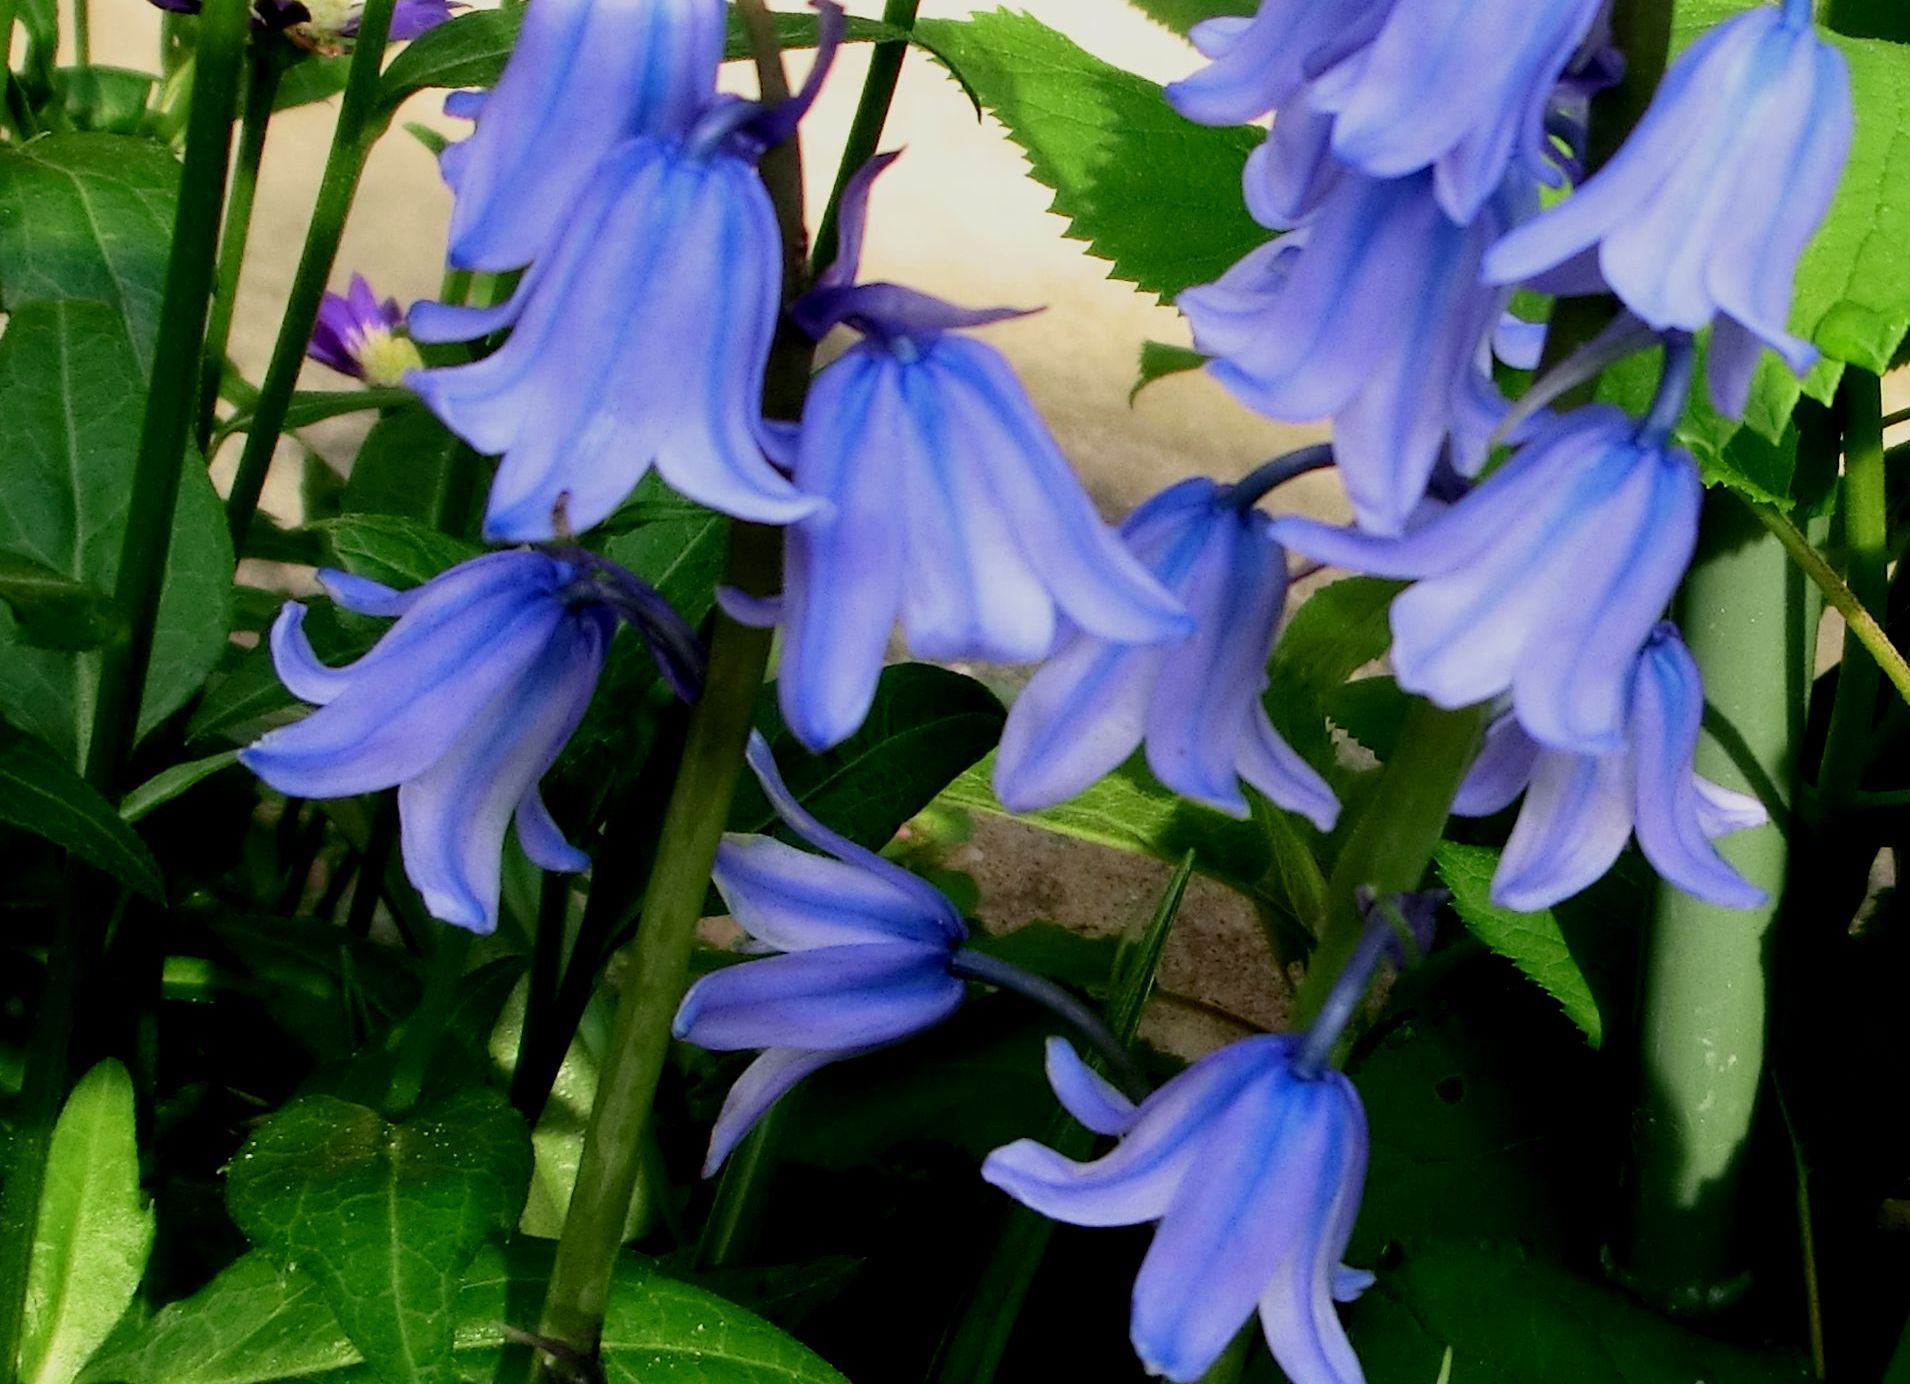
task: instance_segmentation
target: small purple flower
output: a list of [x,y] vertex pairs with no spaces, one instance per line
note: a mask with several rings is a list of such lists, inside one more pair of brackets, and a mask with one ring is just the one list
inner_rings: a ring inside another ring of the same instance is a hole
[[1609,869],[1631,835],[1661,877],[1687,893],[1720,906],[1746,908],[1764,903],[1767,896],[1720,857],[1710,840],[1768,820],[1757,799],[1721,787],[1697,775],[1692,767],[1705,702],[1700,672],[1673,625],[1662,622],[1650,635],[1635,664],[1624,747],[1598,756],[1546,750],[1528,736],[1509,712],[1494,722],[1479,759],[1461,788],[1452,810],[1460,816],[1488,816],[1504,809],[1523,792],[1526,796],[1491,886],[1494,903],[1520,912],[1541,910],[1588,887]]
[[1112,1152],[1090,1163],[1076,1163],[1029,1139],[990,1153],[981,1175],[1015,1199],[1056,1220],[1085,1227],[1160,1223],[1134,1286],[1130,1337],[1146,1369],[1181,1384],[1199,1379],[1257,1308],[1273,1356],[1294,1384],[1362,1384],[1364,1376],[1333,1306],[1356,1297],[1373,1279],[1340,1264],[1356,1218],[1367,1162],[1368,1132],[1360,1099],[1345,1075],[1304,1061],[1309,1040],[1296,1034],[1245,1038],[1196,1062],[1136,1107],[1088,1068],[1063,1040],[1049,1041],[1049,1079],[1064,1106],[1086,1127],[1121,1140]]
[[1165,89],[1166,99],[1183,117],[1206,126],[1249,123],[1287,105],[1315,73],[1364,47],[1379,31],[1396,0],[1262,0],[1253,18],[1221,17],[1195,25],[1189,36],[1210,65]]
[[1279,737],[1261,700],[1287,585],[1285,552],[1270,538],[1271,519],[1209,479],[1189,479],[1154,496],[1132,514],[1120,532],[1129,549],[1193,615],[1194,631],[1170,642],[1134,646],[1078,630],[1071,632],[1012,705],[994,774],[997,795],[1013,811],[1033,811],[1071,797],[1115,768],[1143,743],[1153,774],[1175,792],[1244,818],[1249,809],[1238,783],[1244,779],[1277,803],[1328,831],[1338,816],[1338,802],[1326,782]]
[[726,6],[719,0],[539,0],[526,8],[520,36],[499,82],[483,101],[474,134],[444,152],[440,170],[455,194],[449,237],[448,259],[460,268],[501,271],[519,268],[539,257],[574,220],[578,203],[608,153],[632,137],[683,134],[710,103],[723,50]]
[[362,275],[353,275],[346,295],[325,293],[306,354],[332,369],[378,386],[395,385],[410,371],[423,365],[415,346],[402,334],[406,315],[394,298],[380,302]]
[[[280,31],[313,21],[311,11],[298,0],[254,0],[250,6],[250,24],[253,29],[265,31]],[[203,9],[203,0],[148,0],[156,7],[172,13],[198,15]]]
[[[1269,417],[1296,422],[1333,418],[1336,457],[1358,523],[1374,533],[1397,534],[1411,514],[1459,414],[1492,385],[1479,364],[1509,301],[1509,291],[1478,286],[1479,263],[1487,247],[1524,213],[1532,188],[1516,180],[1469,226],[1454,225],[1435,201],[1431,174],[1381,181],[1348,171],[1334,180],[1314,220],[1248,255],[1217,282],[1183,291],[1176,304],[1191,323],[1196,347],[1216,359],[1207,367],[1242,403]],[[1474,472],[1485,458],[1481,449],[1455,458],[1462,471]]]
[[715,1051],[763,1049],[730,1091],[713,1131],[703,1174],[712,1176],[748,1129],[802,1078],[830,1063],[865,1053],[921,1032],[952,1015],[964,999],[964,983],[950,973],[950,963],[968,934],[955,906],[924,881],[829,829],[804,809],[781,780],[765,740],[753,733],[747,758],[777,815],[805,842],[826,853],[815,855],[766,836],[728,834],[717,851],[713,880],[740,927],[763,949],[782,953],[728,967],[698,980],[684,997],[673,1024],[675,1037]]
[[1308,104],[1332,117],[1332,150],[1339,161],[1374,178],[1402,177],[1432,167],[1436,200],[1454,222],[1470,223],[1493,197],[1515,160],[1529,179],[1556,181],[1546,121],[1560,81],[1587,39],[1606,0],[1487,0],[1462,6],[1419,3],[1394,3],[1374,39],[1315,79],[1308,88]]
[[869,183],[890,160],[882,157],[861,171],[844,201],[842,254],[791,315],[818,338],[841,321],[864,336],[814,380],[794,450],[794,482],[825,505],[789,531],[781,615],[787,629],[779,682],[785,718],[803,744],[820,751],[851,734],[868,713],[891,630],[899,619],[914,653],[933,659],[1035,660],[1049,652],[1062,621],[1121,643],[1156,641],[1186,630],[1186,616],[1101,520],[1007,362],[992,348],[952,330],[1019,314],[1003,309],[965,310],[890,283],[854,284]]
[[1508,234],[1485,258],[1484,273],[1494,283],[1553,280],[1567,289],[1603,282],[1650,327],[1694,332],[1717,320],[1708,358],[1712,402],[1731,418],[1743,414],[1759,354],[1768,345],[1800,376],[1817,360],[1815,347],[1788,332],[1795,264],[1829,207],[1849,150],[1853,124],[1846,64],[1840,52],[1816,37],[1805,0],[1788,0],[1783,9],[1758,5],[1710,31],[1688,49],[1667,75],[1644,118],[1610,163],[1558,206]]
[[293,725],[269,732],[240,754],[241,761],[280,792],[299,797],[335,798],[398,786],[404,866],[434,916],[486,935],[496,927],[503,833],[513,817],[525,854],[547,870],[582,871],[590,860],[566,841],[543,804],[538,785],[586,710],[620,609],[630,613],[665,669],[680,684],[694,676],[691,636],[653,593],[634,597],[635,579],[621,572],[612,581],[576,562],[530,550],[491,553],[463,563],[405,593],[341,572],[320,572],[321,581],[337,603],[360,614],[399,617],[369,653],[341,669],[320,662],[303,632],[304,606],[288,602],[272,629],[271,646],[279,677],[295,695],[321,708]]
[[[390,23],[389,36],[390,41],[408,41],[450,20],[456,11],[467,7],[459,0],[397,0]],[[350,35],[356,35],[361,15],[356,13],[341,32]]]
[[[1417,579],[1392,605],[1393,663],[1401,686],[1445,707],[1459,708],[1511,692],[1520,723],[1548,747],[1587,753],[1616,752],[1625,742],[1635,655],[1655,626],[1692,556],[1702,487],[1693,458],[1664,439],[1670,423],[1660,409],[1642,426],[1615,407],[1597,405],[1545,422],[1514,458],[1450,508],[1399,538],[1383,538],[1291,517],[1274,522],[1276,539],[1316,560],[1378,575]],[[1681,401],[1690,365],[1668,369],[1664,395]]]

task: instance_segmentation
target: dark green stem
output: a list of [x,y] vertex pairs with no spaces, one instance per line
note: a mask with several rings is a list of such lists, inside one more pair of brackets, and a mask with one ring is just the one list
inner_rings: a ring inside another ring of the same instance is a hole
[[1137,1102],[1145,1098],[1153,1088],[1127,1053],[1125,1042],[1083,1001],[1055,982],[987,953],[965,946],[953,958],[948,969],[955,977],[979,981],[1030,1000],[1063,1021],[1100,1056],[1117,1083]]
[[445,1033],[465,971],[474,936],[462,927],[439,927],[424,993],[419,1005],[405,1025],[388,1089],[386,1112],[397,1120],[410,1112],[420,1099],[431,1064]]
[[73,8],[74,46],[76,64],[81,67],[88,67],[92,64],[91,48],[90,0],[72,0]]
[[800,1093],[798,1089],[779,1099],[739,1143],[724,1164],[711,1209],[696,1246],[695,1263],[699,1269],[721,1268],[745,1260],[751,1251],[782,1136],[790,1124]]
[[[869,69],[844,147],[842,160],[816,239],[811,271],[818,275],[836,260],[840,201],[851,178],[877,152],[910,41],[905,38],[880,42],[873,46]],[[920,0],[885,0],[882,22],[898,29],[912,32]]]
[[379,795],[361,861],[361,867],[346,921],[347,932],[356,937],[364,938],[369,936],[387,870],[401,828],[395,789]]
[[[512,1078],[511,1101],[533,1126],[549,1095],[550,1080],[540,1080],[537,1053],[558,1037],[549,1031],[558,1003],[571,884],[570,876],[546,871],[542,881],[531,965],[527,980],[524,1018]],[[568,1047],[568,1034],[563,1040]]]
[[[1847,583],[1853,597],[1874,617],[1882,617],[1888,592],[1889,514],[1883,439],[1882,386],[1876,374],[1847,369],[1838,397],[1844,443],[1844,529],[1847,552]],[[1861,783],[1876,717],[1882,672],[1852,625],[1847,624],[1831,719],[1818,778],[1818,801],[1827,827],[1849,810]]]
[[241,269],[246,249],[268,127],[283,68],[282,41],[262,36],[249,50],[249,78],[243,105],[239,140],[218,259],[217,280],[206,338],[196,441],[202,453],[210,446],[221,379],[224,372]]
[[378,113],[379,71],[396,0],[366,0],[333,139],[304,246],[227,503],[227,516],[235,551],[242,553],[333,267],[339,243],[370,148],[385,126]]

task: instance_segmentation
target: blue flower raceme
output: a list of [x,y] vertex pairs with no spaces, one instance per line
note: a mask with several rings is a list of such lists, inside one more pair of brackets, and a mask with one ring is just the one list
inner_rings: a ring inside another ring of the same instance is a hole
[[1252,507],[1261,486],[1225,487],[1193,478],[1158,494],[1132,513],[1120,533],[1131,551],[1193,614],[1194,630],[1176,641],[1136,646],[1073,630],[1014,703],[1004,731],[995,774],[996,793],[1013,811],[1034,811],[1072,796],[1115,768],[1144,742],[1149,765],[1160,781],[1180,794],[1243,817],[1249,808],[1238,783],[1244,779],[1277,803],[1330,830],[1339,803],[1324,780],[1279,737],[1261,700],[1287,585],[1284,551],[1269,537],[1271,518]]
[[753,734],[747,758],[778,816],[821,856],[765,836],[727,835],[717,853],[713,879],[737,922],[760,946],[783,954],[740,963],[706,976],[689,989],[674,1020],[676,1037],[716,1051],[763,1049],[730,1092],[713,1131],[704,1172],[711,1176],[751,1126],[800,1079],[832,1062],[876,1049],[932,1027],[952,1014],[963,1000],[964,984],[950,973],[951,961],[968,933],[955,907],[928,883],[827,828],[801,806],[783,783],[765,741]]
[[1493,723],[1483,751],[1452,806],[1458,816],[1487,816],[1502,810],[1524,792],[1524,802],[1492,883],[1493,902],[1516,911],[1538,911],[1578,892],[1605,874],[1632,835],[1662,878],[1695,897],[1727,907],[1755,907],[1767,897],[1719,856],[1710,840],[1768,820],[1757,799],[1718,786],[1694,773],[1693,762],[1705,702],[1700,672],[1673,625],[1663,622],[1653,631],[1635,664],[1626,744],[1601,756],[1544,750],[1507,714]]
[[[1377,534],[1398,534],[1424,492],[1428,477],[1455,429],[1493,389],[1481,363],[1510,298],[1508,291],[1481,287],[1477,279],[1484,251],[1534,202],[1531,183],[1514,178],[1469,226],[1455,225],[1438,205],[1430,172],[1385,181],[1346,171],[1334,179],[1314,220],[1248,255],[1217,282],[1187,290],[1177,300],[1200,350],[1215,358],[1208,368],[1243,404],[1270,417],[1296,422],[1332,417],[1337,460],[1358,524]],[[1463,471],[1476,471],[1485,456],[1473,446],[1454,458]]]
[[1319,70],[1353,53],[1373,39],[1397,0],[1262,0],[1252,18],[1221,17],[1195,25],[1189,36],[1210,65],[1165,89],[1167,99],[1181,115],[1197,123],[1222,126],[1249,123],[1287,105]]
[[540,540],[596,525],[610,514],[653,464],[666,481],[688,497],[735,517],[767,523],[788,523],[818,508],[767,461],[760,403],[767,358],[781,307],[782,247],[775,211],[755,165],[766,147],[789,136],[828,69],[842,23],[840,9],[825,6],[819,54],[803,92],[774,110],[732,97],[709,97],[685,126],[626,139],[593,166],[579,195],[563,208],[559,233],[505,304],[486,310],[420,303],[413,311],[412,334],[423,342],[475,338],[510,326],[511,336],[495,353],[473,364],[418,373],[408,381],[447,426],[480,451],[503,456],[490,495],[484,532],[493,540]]
[[839,321],[858,329],[863,339],[820,373],[811,389],[791,459],[796,486],[825,505],[789,530],[781,615],[786,631],[779,682],[785,719],[805,745],[819,750],[840,742],[860,725],[870,706],[891,630],[899,619],[912,651],[927,658],[1029,661],[1047,654],[1062,622],[1123,643],[1155,641],[1186,631],[1187,617],[1100,519],[1009,365],[993,348],[953,330],[1016,315],[1012,310],[964,310],[893,284],[854,284],[868,186],[887,158],[862,169],[844,201],[842,253],[793,315],[818,338]]
[[379,301],[365,278],[354,273],[346,295],[327,293],[322,299],[307,353],[311,358],[335,370],[378,386],[394,385],[423,363],[415,346],[402,334],[406,316],[395,299]]
[[[1694,459],[1666,439],[1677,405],[1658,408],[1642,426],[1616,407],[1585,407],[1544,424],[1512,459],[1456,504],[1399,539],[1382,538],[1291,517],[1274,522],[1275,538],[1309,557],[1358,571],[1416,581],[1392,603],[1393,663],[1401,686],[1452,709],[1510,693],[1520,722],[1534,738],[1551,748],[1595,754],[1619,750],[1625,743],[1635,655],[1659,619],[1693,554],[1702,486]],[[1688,348],[1675,351],[1661,398],[1681,401],[1691,365]]]
[[1569,292],[1610,287],[1634,314],[1658,330],[1696,331],[1716,320],[1707,366],[1712,400],[1729,417],[1742,415],[1760,351],[1768,345],[1800,376],[1815,363],[1816,350],[1788,331],[1795,264],[1831,204],[1849,149],[1854,124],[1844,57],[1813,31],[1808,0],[1790,0],[1781,8],[1757,6],[1717,27],[1691,46],[1671,69],[1638,128],[1608,164],[1556,208],[1511,232],[1488,253],[1483,270],[1493,282],[1548,281]]
[[461,268],[500,271],[524,267],[546,251],[572,217],[575,204],[610,151],[633,136],[682,133],[710,101],[723,49],[726,6],[719,0],[541,0],[525,10],[521,34],[497,86],[483,99],[474,134],[445,151],[440,168],[456,196],[449,235],[449,259]]
[[293,796],[330,799],[398,786],[404,866],[435,917],[484,934],[496,928],[502,837],[513,817],[524,852],[548,870],[581,871],[590,861],[567,842],[543,805],[538,784],[575,728],[591,697],[618,612],[631,618],[679,689],[688,693],[701,671],[692,635],[659,598],[625,574],[539,552],[521,550],[485,554],[404,593],[343,572],[320,573],[336,602],[360,614],[399,617],[368,654],[338,669],[319,661],[303,631],[304,606],[288,602],[271,631],[271,648],[280,678],[295,695],[320,707],[303,721],[269,732],[240,754],[241,761],[277,790]]

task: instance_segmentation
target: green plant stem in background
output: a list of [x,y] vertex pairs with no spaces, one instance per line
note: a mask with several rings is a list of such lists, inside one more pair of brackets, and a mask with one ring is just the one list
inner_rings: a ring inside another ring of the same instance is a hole
[[353,937],[368,937],[400,829],[396,789],[379,793],[361,860],[357,885],[354,890],[346,921],[347,930]]
[[[878,42],[873,48],[869,69],[844,147],[842,160],[816,239],[811,271],[819,276],[837,257],[838,214],[843,193],[856,172],[877,152],[909,44],[907,38]],[[913,30],[920,0],[886,0],[881,21],[899,30]]]
[[464,975],[474,935],[461,927],[447,926],[438,927],[424,995],[405,1027],[394,1063],[386,1101],[386,1114],[399,1121],[418,1103],[426,1078],[456,1003],[458,987]]
[[1819,588],[1827,602],[1843,616],[1851,636],[1861,645],[1905,700],[1910,704],[1910,663],[1848,584],[1787,515],[1768,506],[1746,501],[1753,514],[1778,542],[1801,571]]
[[800,1087],[779,1099],[732,1151],[721,1172],[712,1206],[696,1244],[694,1262],[700,1270],[723,1268],[746,1260],[751,1251],[782,1137],[792,1121],[801,1092]]
[[366,159],[385,123],[378,117],[378,83],[395,0],[366,0],[343,95],[336,129],[300,259],[226,506],[235,552],[241,554],[265,482]]
[[284,43],[279,37],[262,35],[252,44],[248,56],[249,76],[242,113],[240,134],[218,259],[217,280],[206,338],[196,441],[202,452],[209,448],[221,380],[224,370],[242,264],[245,253],[269,123],[284,64]]
[[74,45],[75,61],[78,66],[87,67],[92,64],[90,32],[90,0],[72,0],[73,10]]
[[[1733,1301],[1747,1284],[1742,1187],[1764,1074],[1769,1008],[1768,938],[1786,883],[1788,856],[1784,804],[1776,804],[1771,824],[1734,834],[1718,844],[1727,859],[1771,896],[1769,905],[1747,911],[1715,907],[1660,881],[1645,944],[1639,1020],[1640,1087],[1631,1143],[1630,1209],[1625,1241],[1612,1249],[1613,1268],[1635,1290],[1674,1311],[1710,1311]],[[1707,728],[1697,749],[1696,772],[1735,790],[1773,784],[1789,801],[1807,692],[1814,602],[1778,543],[1749,523],[1737,502],[1716,491],[1707,500],[1697,558],[1680,594],[1678,617],[1685,639],[1704,674],[1708,703]]]
[[[1849,592],[1873,618],[1883,616],[1888,592],[1889,515],[1884,448],[1881,381],[1876,375],[1854,369],[1847,370],[1837,398],[1844,442],[1843,508]],[[1877,710],[1881,670],[1854,626],[1847,622],[1832,714],[1817,783],[1819,805],[1827,827],[1848,810],[1861,784]]]

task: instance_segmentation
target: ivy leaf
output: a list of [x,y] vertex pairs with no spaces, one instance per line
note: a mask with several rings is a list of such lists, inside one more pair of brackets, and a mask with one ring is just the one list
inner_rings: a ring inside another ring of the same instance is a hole
[[0,723],[0,821],[44,838],[108,873],[136,891],[156,901],[164,901],[164,881],[158,862],[112,804],[43,742]]
[[155,1216],[140,1186],[132,1083],[124,1067],[110,1059],[93,1068],[77,1083],[58,1119],[50,1143],[28,1277],[19,1359],[20,1384],[69,1384],[126,1311],[143,1275],[154,1238]]
[[376,1111],[329,1097],[306,1097],[287,1106],[253,1136],[234,1162],[227,1186],[229,1210],[248,1238],[282,1268],[312,1275],[347,1335],[385,1384],[459,1384],[453,1349],[460,1284],[484,1238],[511,1228],[523,1206],[531,1172],[531,1140],[522,1119],[491,1090],[471,1088],[397,1126],[387,1123]]
[[915,35],[1001,123],[1027,156],[1033,178],[1056,191],[1051,209],[1069,221],[1068,236],[1087,242],[1090,253],[1111,262],[1110,274],[1167,300],[1192,284],[1211,281],[1269,236],[1246,212],[1240,183],[1247,156],[1264,136],[1255,127],[1213,129],[1192,124],[1170,109],[1156,84],[1097,59],[1032,17],[1002,9],[959,20],[921,20]]

